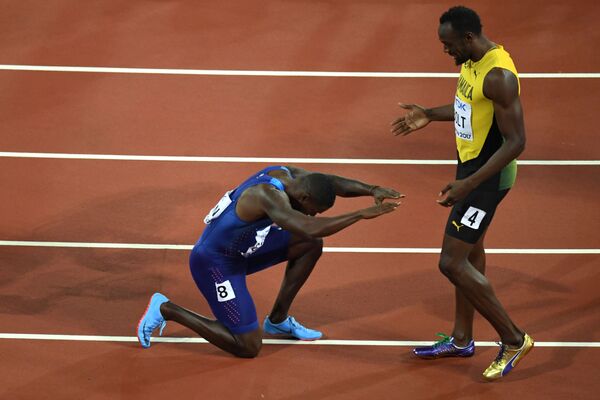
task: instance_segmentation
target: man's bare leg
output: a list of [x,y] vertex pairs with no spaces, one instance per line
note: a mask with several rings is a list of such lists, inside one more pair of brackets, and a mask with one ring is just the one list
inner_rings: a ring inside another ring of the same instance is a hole
[[225,351],[230,353],[238,357],[249,358],[256,357],[260,351],[262,344],[262,333],[260,328],[250,332],[242,334],[233,334],[227,327],[217,320],[212,320],[188,310],[169,301],[162,304],[160,308],[160,312],[167,321],[174,321],[190,329],[209,342]]
[[469,256],[473,250],[474,246],[445,234],[439,266],[441,271],[461,292],[464,296],[481,315],[492,324],[500,336],[502,343],[513,346],[519,346],[523,343],[524,332],[516,327],[497,298],[487,278],[473,266],[469,260]]
[[270,321],[275,324],[280,323],[286,319],[291,305],[297,294],[308,278],[315,266],[322,253],[323,243],[321,239],[305,240],[293,236],[290,246],[285,274],[278,294],[269,317]]
[[[460,289],[456,286],[455,291],[455,322],[453,331],[451,336],[454,337],[454,345],[461,347],[467,346],[473,338],[473,329],[474,307],[462,293]],[[469,255],[468,260],[476,270],[485,276],[486,262],[485,250],[483,245],[485,232],[474,246]]]

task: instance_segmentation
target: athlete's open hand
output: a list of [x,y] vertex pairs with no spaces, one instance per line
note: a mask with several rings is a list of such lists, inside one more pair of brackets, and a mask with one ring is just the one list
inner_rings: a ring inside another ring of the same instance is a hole
[[379,216],[385,214],[389,213],[395,210],[400,204],[400,202],[383,202],[383,203],[361,210],[361,212],[363,219],[371,219]]
[[399,103],[400,107],[408,111],[408,113],[396,119],[391,125],[391,132],[396,136],[400,135],[405,136],[414,131],[422,128],[429,124],[430,120],[427,116],[424,107],[416,104],[409,104]]
[[446,196],[442,199],[437,201],[441,206],[448,207],[452,207],[458,202],[462,200],[474,189],[468,181],[464,180],[457,180],[446,185],[442,190],[439,195],[442,196]]
[[402,194],[393,189],[376,186],[372,191],[373,196],[376,204],[377,205],[381,204],[385,199],[398,199],[406,196]]

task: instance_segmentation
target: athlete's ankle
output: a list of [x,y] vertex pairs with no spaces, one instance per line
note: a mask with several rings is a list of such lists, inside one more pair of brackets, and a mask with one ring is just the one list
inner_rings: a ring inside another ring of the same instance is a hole
[[270,314],[268,317],[269,321],[273,324],[279,324],[283,322],[288,318],[287,314],[283,315],[279,314]]
[[454,340],[453,339],[453,343],[456,347],[463,348],[468,346],[472,340],[472,335],[457,334],[453,334],[452,336]]
[[172,303],[169,301],[166,302],[161,304],[159,310],[162,316],[165,320],[171,320]]
[[517,349],[522,347],[524,343],[525,339],[525,335],[521,333],[517,333],[517,334],[510,337],[505,338],[501,338],[502,344],[503,344],[511,348]]
[[461,341],[455,340],[453,342],[454,346],[458,348],[467,348],[471,342],[472,339],[468,339],[468,340]]

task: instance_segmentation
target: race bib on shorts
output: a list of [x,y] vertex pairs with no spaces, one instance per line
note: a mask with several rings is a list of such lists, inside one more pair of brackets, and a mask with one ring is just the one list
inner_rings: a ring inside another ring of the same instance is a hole
[[210,224],[214,219],[218,218],[221,214],[232,202],[230,195],[233,191],[231,190],[225,193],[225,194],[213,208],[209,212],[204,219],[205,224]]
[[458,96],[455,96],[454,111],[455,133],[457,137],[463,140],[473,141],[473,134],[471,122],[472,113],[472,109],[470,104],[461,100]]
[[236,298],[234,291],[229,280],[227,280],[221,283],[215,283],[216,289],[217,298],[219,302],[225,302]]
[[470,206],[466,213],[464,215],[461,220],[461,224],[473,229],[478,229],[482,221],[486,214],[486,212],[480,209]]

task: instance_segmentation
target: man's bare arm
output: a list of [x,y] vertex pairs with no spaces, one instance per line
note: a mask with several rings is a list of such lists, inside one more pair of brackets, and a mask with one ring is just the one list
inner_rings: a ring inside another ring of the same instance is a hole
[[[326,174],[331,180],[335,188],[336,196],[345,197],[373,196],[378,204],[385,199],[397,199],[405,196],[393,189],[382,187],[375,185],[366,183],[356,180],[331,174]],[[287,166],[295,177],[311,173],[304,169],[291,166]]]
[[389,202],[333,217],[314,217],[306,215],[292,208],[288,198],[283,192],[270,187],[265,187],[258,195],[259,205],[272,221],[282,228],[300,236],[313,238],[326,237],[338,232],[362,219],[370,219],[393,211],[398,207],[399,203]]
[[454,121],[454,104],[447,104],[439,107],[429,108],[425,109],[425,113],[430,121]]
[[405,136],[414,131],[425,127],[432,121],[452,121],[454,118],[454,109],[452,104],[431,108],[426,108],[416,104],[408,104],[400,103],[399,106],[408,111],[408,113],[396,119],[391,125],[392,126],[391,131],[396,136]]

